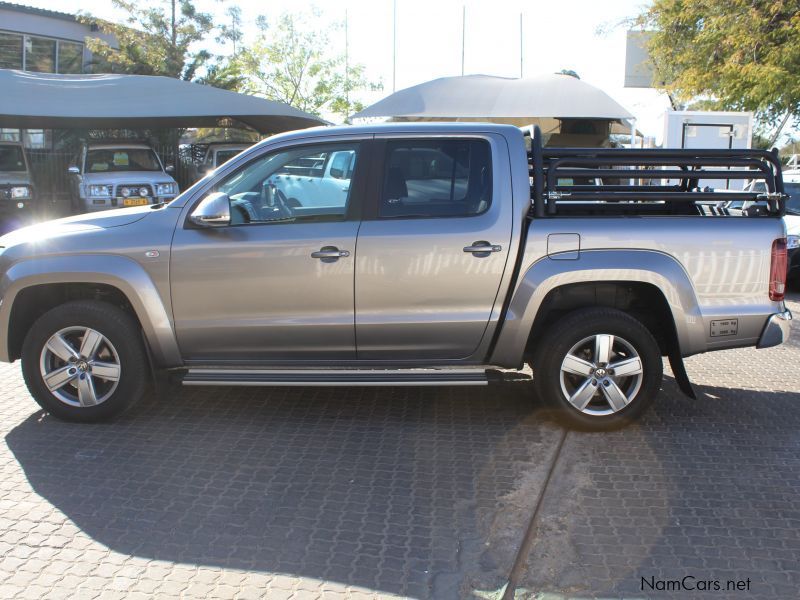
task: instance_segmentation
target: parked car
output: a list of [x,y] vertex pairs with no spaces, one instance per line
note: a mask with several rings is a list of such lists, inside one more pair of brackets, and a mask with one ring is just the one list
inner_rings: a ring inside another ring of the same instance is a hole
[[272,193],[276,195],[278,200],[293,208],[304,207],[324,207],[341,203],[341,197],[345,197],[349,192],[350,181],[355,163],[355,151],[351,150],[320,152],[318,156],[302,157],[285,165],[274,173],[267,181]]
[[197,181],[243,151],[250,147],[252,143],[214,142],[202,143],[186,144],[181,146],[181,152],[190,161],[190,177],[193,182]]
[[77,214],[106,210],[113,208],[156,204],[172,200],[179,192],[178,183],[167,173],[173,169],[171,165],[165,168],[156,152],[148,144],[124,142],[92,143],[85,145],[68,170],[70,175],[70,188],[73,212]]
[[35,187],[32,180],[30,167],[24,147],[21,143],[13,142],[0,142],[0,218],[8,218],[29,212],[35,205]]
[[[784,190],[788,197],[786,204],[786,214],[784,218],[787,230],[788,270],[788,279],[792,285],[800,287],[800,169],[783,171]],[[725,207],[729,212],[741,214],[754,209],[766,210],[766,202],[762,200],[738,200],[726,202]],[[746,185],[745,190],[764,194],[767,190],[765,181],[754,180]]]
[[[776,346],[788,338],[791,315],[784,303],[786,244],[780,205],[757,218],[702,216],[695,203],[714,194],[673,186],[558,185],[592,167],[600,178],[610,165],[651,164],[661,156],[677,177],[704,177],[697,163],[704,158],[736,168],[755,161],[772,174],[778,163],[770,152],[725,150],[699,156],[692,151],[542,149],[538,131],[528,155],[521,130],[503,124],[430,123],[321,128],[278,135],[253,146],[167,205],[137,207],[53,221],[0,237],[0,361],[22,360],[23,376],[34,398],[46,411],[66,420],[94,421],[110,417],[143,394],[152,369],[190,385],[484,385],[532,364],[534,394],[551,405],[568,425],[586,429],[617,428],[642,414],[658,394],[666,355],[679,387],[694,396],[681,357],[727,348]],[[347,155],[349,190],[335,189],[324,202],[308,201],[305,190],[292,206],[272,191],[275,175],[297,168],[317,169]],[[630,179],[661,178],[665,170],[631,170]],[[782,191],[772,178],[769,192],[778,197]]]
[[251,146],[253,144],[245,143],[234,143],[214,142],[209,144],[204,158],[202,162],[204,174],[217,168]]

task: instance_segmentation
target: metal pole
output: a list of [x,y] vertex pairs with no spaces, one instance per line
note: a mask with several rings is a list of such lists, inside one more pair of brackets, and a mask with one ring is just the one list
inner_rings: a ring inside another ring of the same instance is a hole
[[519,30],[520,36],[520,78],[524,77],[523,76],[523,14],[521,11],[520,16],[520,32]]
[[461,75],[464,76],[465,72],[465,29],[466,9],[465,5],[462,5],[462,44],[461,67]]
[[349,49],[348,26],[348,12],[345,8],[345,90],[346,110],[345,121],[349,120],[349,111],[350,107],[349,98]]
[[397,29],[396,25],[397,17],[397,0],[393,0],[393,65],[392,88],[393,93],[396,89],[396,63],[397,41]]

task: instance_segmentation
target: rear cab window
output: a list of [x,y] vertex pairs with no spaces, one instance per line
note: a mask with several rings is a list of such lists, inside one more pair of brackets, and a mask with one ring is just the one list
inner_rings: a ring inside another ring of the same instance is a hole
[[467,217],[485,213],[491,204],[492,184],[491,153],[490,145],[485,140],[465,139],[445,140],[405,140],[389,141],[386,146],[382,191],[378,214],[378,218],[418,218]]

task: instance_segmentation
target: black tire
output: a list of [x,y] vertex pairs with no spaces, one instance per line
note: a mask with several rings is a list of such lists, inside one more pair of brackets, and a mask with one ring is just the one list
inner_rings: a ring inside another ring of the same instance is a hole
[[[45,411],[62,420],[81,422],[95,422],[110,419],[142,396],[149,378],[149,365],[138,323],[130,314],[108,303],[97,301],[72,301],[56,307],[47,312],[36,321],[27,334],[22,347],[22,371],[27,386],[34,399]],[[92,361],[71,358],[68,364],[51,352],[45,357],[45,347],[54,334],[67,330],[71,332],[61,337],[77,336],[69,347],[80,350],[81,328],[93,330],[105,338],[98,346],[97,360],[107,360],[106,364],[118,363],[119,368],[116,384],[92,373]],[[55,370],[76,365],[70,372],[77,372],[73,379],[54,392],[50,392],[42,373],[42,363]],[[91,382],[91,394],[99,396],[106,390],[107,396],[94,405],[71,405],[69,397],[73,395],[79,401],[78,378]],[[56,393],[68,398],[64,401],[56,397]],[[84,373],[76,367],[89,370]]]
[[[537,343],[538,348],[533,360],[534,386],[540,399],[554,409],[556,418],[568,427],[586,431],[598,431],[616,429],[627,425],[642,415],[652,404],[660,388],[663,374],[663,362],[658,344],[648,329],[639,321],[622,311],[606,308],[580,309],[567,315],[551,326]],[[563,362],[571,352],[585,362],[572,362],[582,374],[565,372],[562,377]],[[604,366],[618,364],[627,359],[632,374],[626,376],[608,372]],[[610,359],[605,362],[595,360],[598,344],[607,347],[610,342],[613,349],[607,354],[601,349],[601,356]],[[588,402],[582,410],[571,402],[567,395],[571,393],[577,404]],[[585,385],[586,395],[577,394]],[[634,372],[640,366],[641,374]]]

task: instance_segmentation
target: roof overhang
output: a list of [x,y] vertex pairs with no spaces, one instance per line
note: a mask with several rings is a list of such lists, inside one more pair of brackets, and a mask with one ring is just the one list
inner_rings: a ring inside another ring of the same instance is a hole
[[324,120],[282,103],[167,77],[136,75],[60,75],[0,69],[0,127],[17,128],[74,128],[91,129],[215,127],[228,118],[240,122],[262,133],[273,133],[326,124]]

